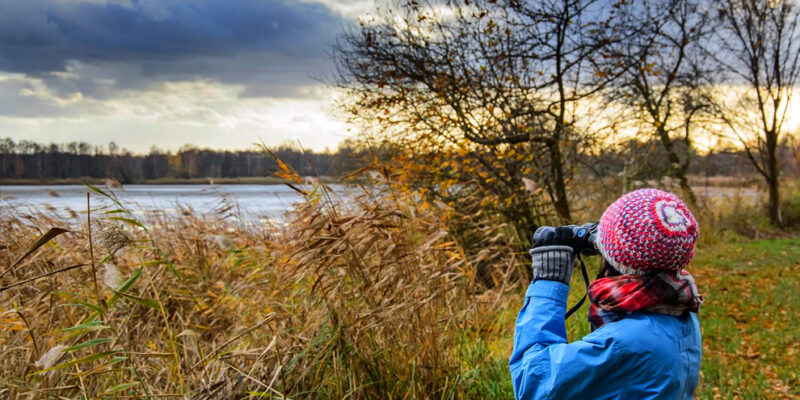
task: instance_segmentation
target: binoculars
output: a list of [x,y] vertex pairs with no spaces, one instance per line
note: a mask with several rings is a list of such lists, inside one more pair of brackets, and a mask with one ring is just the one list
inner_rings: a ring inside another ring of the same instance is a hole
[[[575,251],[584,255],[590,256],[600,254],[596,247],[595,242],[598,224],[596,223],[587,223],[581,226],[573,225],[566,225],[567,228],[571,228],[573,236],[573,243],[579,243],[580,245],[575,249]],[[547,226],[541,226],[534,232],[534,243],[543,238],[550,233],[555,233],[555,227]]]
[[[568,318],[577,311],[586,300],[590,283],[586,267],[581,255],[591,256],[600,254],[595,243],[598,225],[597,223],[587,223],[581,226],[573,225],[567,225],[562,228],[570,228],[572,236],[565,238],[563,236],[557,239],[568,241],[570,246],[574,249],[578,261],[580,262],[581,272],[587,291],[578,303],[576,304],[565,313],[565,318]],[[546,226],[541,226],[534,232],[534,243],[547,238],[547,236],[556,234],[556,227]]]

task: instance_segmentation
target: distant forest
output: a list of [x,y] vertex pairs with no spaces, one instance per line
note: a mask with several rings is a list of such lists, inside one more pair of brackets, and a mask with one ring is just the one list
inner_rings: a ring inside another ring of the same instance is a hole
[[[124,184],[171,179],[235,178],[272,176],[279,168],[272,156],[259,150],[230,151],[202,148],[186,145],[174,152],[154,148],[146,154],[139,154],[120,148],[112,142],[107,146],[94,146],[84,142],[42,144],[25,140],[17,142],[4,137],[0,142],[0,181],[51,181],[87,178],[114,178]],[[287,144],[271,149],[274,155],[303,176],[342,177],[363,166],[366,159],[371,158],[371,151],[355,141],[344,141],[335,152],[304,152]],[[620,174],[626,167],[635,164],[637,171],[632,173],[638,179],[650,179],[664,174],[659,169],[666,157],[658,147],[643,142],[629,141],[627,146],[580,156],[581,174],[588,177]],[[753,176],[755,172],[745,153],[737,150],[722,150],[708,154],[693,154],[690,174],[712,176]],[[791,177],[800,175],[800,147],[793,143],[784,142],[780,149],[784,162],[782,170]],[[390,151],[383,148],[376,151],[385,155]]]
[[[279,169],[277,163],[268,153],[256,150],[238,151],[215,150],[187,145],[174,152],[154,148],[146,154],[137,154],[125,149],[121,149],[113,142],[107,146],[94,146],[84,142],[74,142],[62,144],[42,144],[24,140],[17,143],[8,138],[0,139],[0,179],[11,180],[50,180],[88,178],[115,178],[123,184],[157,180],[166,178],[179,179],[261,177],[270,176]],[[271,149],[275,156],[304,176],[339,176],[344,172],[358,168],[358,161],[367,155],[367,150],[345,143],[335,152],[304,152],[286,145]]]

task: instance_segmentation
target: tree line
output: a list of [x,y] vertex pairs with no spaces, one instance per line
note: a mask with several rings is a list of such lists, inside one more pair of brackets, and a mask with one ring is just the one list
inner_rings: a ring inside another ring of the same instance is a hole
[[[124,184],[159,180],[164,178],[183,179],[261,177],[271,176],[280,171],[276,158],[301,175],[342,178],[367,165],[376,158],[386,163],[402,151],[398,149],[368,147],[356,140],[346,140],[333,152],[302,151],[291,145],[276,146],[270,154],[256,149],[233,151],[199,148],[187,145],[174,152],[154,148],[144,155],[120,148],[112,142],[107,146],[90,145],[84,142],[42,144],[25,140],[17,142],[9,138],[1,138],[0,143],[0,179],[11,180],[49,181],[63,179],[98,178],[113,178]],[[646,143],[631,138],[623,147],[598,148],[595,153],[584,155],[580,161],[584,166],[582,179],[596,179],[608,176],[624,175],[629,182],[657,179],[668,173],[663,167],[668,161],[668,155],[652,140]],[[703,154],[692,152],[690,174],[702,176],[754,177],[757,173],[743,149],[719,149]],[[784,173],[791,176],[800,176],[800,144],[786,140],[778,149],[785,160]],[[631,149],[637,149],[641,159],[630,159]]]
[[278,146],[271,150],[273,155],[257,150],[227,151],[196,147],[187,145],[174,152],[154,148],[146,154],[137,154],[119,147],[112,142],[107,146],[99,146],[81,142],[42,144],[25,140],[16,142],[9,138],[0,139],[0,179],[12,180],[48,180],[90,178],[113,178],[124,184],[158,180],[163,178],[182,179],[211,178],[263,177],[272,175],[280,169],[275,159],[279,159],[304,176],[339,176],[346,171],[357,169],[359,160],[365,157],[367,149],[345,141],[336,152],[320,152],[304,151],[290,145]]

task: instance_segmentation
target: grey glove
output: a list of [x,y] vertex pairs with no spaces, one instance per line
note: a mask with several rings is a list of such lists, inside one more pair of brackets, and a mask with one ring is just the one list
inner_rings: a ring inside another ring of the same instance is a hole
[[559,281],[568,285],[571,277],[576,256],[572,247],[563,245],[550,245],[533,248],[530,252],[532,259],[532,264],[534,280],[541,279]]

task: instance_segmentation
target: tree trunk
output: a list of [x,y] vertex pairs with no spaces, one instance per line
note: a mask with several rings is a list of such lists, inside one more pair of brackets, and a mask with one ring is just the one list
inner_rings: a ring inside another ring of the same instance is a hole
[[686,170],[688,167],[688,159],[685,164],[681,164],[679,156],[676,152],[668,132],[663,129],[659,128],[658,133],[662,145],[666,151],[670,162],[670,171],[673,178],[677,179],[684,197],[683,200],[687,201],[691,209],[697,210],[697,198],[692,189],[688,181]]
[[780,206],[779,179],[779,174],[777,150],[777,134],[773,132],[768,132],[766,144],[767,146],[767,168],[768,172],[767,181],[769,197],[768,202],[768,208],[770,221],[773,226],[778,227],[782,227],[782,218]]
[[681,188],[682,192],[690,206],[692,210],[693,208],[697,213],[697,199],[695,194],[693,190],[688,182],[688,178],[684,169],[680,168],[675,168],[677,169],[676,176],[679,181],[679,185]]
[[566,191],[566,186],[564,174],[562,157],[558,141],[554,141],[549,147],[551,159],[551,170],[553,181],[552,186],[554,194],[553,205],[560,219],[565,223],[571,223],[572,221],[569,204]]

